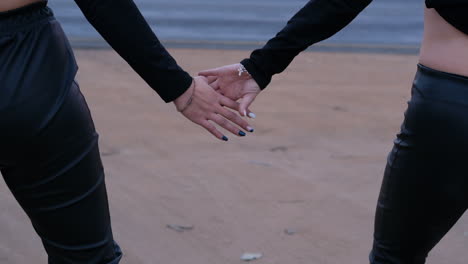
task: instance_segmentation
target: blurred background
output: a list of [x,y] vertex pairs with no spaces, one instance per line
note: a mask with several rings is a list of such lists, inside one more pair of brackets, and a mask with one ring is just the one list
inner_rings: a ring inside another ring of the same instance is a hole
[[[305,4],[307,0],[235,0],[135,0],[142,12],[158,35],[168,47],[186,47],[250,49],[260,45],[276,34],[285,24],[287,20]],[[330,39],[311,49],[330,50],[336,51],[342,49],[357,51],[377,50],[381,52],[417,52],[417,46],[421,40],[423,26],[422,13],[422,0],[374,0],[370,7],[363,12],[351,25]],[[85,20],[73,1],[56,0],[50,2],[63,26],[75,47],[100,47],[105,46],[101,38]]]
[[[240,138],[226,132],[230,142],[222,142],[187,120],[175,110],[173,104],[165,104],[157,95],[102,39],[87,22],[72,0],[49,0],[50,4],[71,40],[80,69],[76,78],[88,103],[100,136],[99,143],[106,176],[114,235],[124,252],[123,264],[242,264],[241,256],[247,252],[263,254],[254,264],[365,264],[372,246],[374,214],[387,156],[402,122],[418,60],[418,45],[422,37],[423,23],[423,0],[376,0],[348,27],[330,39],[299,55],[285,72],[275,76],[270,86],[258,96],[251,109],[258,117],[249,121],[256,131]],[[194,76],[201,70],[238,62],[274,35],[307,0],[135,0],[154,30],[183,68]],[[47,256],[28,219],[4,184],[0,184],[0,264],[46,263]],[[466,264],[468,257],[468,219],[465,215],[430,254],[427,264]]]

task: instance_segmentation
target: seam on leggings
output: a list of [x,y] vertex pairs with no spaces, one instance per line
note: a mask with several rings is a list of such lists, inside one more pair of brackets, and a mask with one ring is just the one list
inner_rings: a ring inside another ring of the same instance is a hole
[[64,168],[57,172],[54,176],[48,177],[48,178],[33,184],[27,186],[23,186],[19,188],[15,189],[11,189],[13,190],[11,191],[18,192],[34,188],[47,183],[54,180],[64,174],[75,166],[85,158],[92,150],[98,142],[98,136],[95,136],[92,141],[88,148],[84,151],[75,159],[71,162]]
[[393,165],[397,160],[400,152],[403,147],[400,143],[394,145],[398,148],[397,149],[395,153],[394,157],[391,163],[390,169],[391,169],[389,173],[390,175],[393,171]]
[[423,98],[424,99],[425,99],[425,95],[424,94],[417,86],[413,86],[413,89],[418,93],[419,97]]
[[461,107],[468,108],[468,104],[454,101],[443,99],[439,99],[428,97],[424,97],[423,100],[431,102],[440,103],[451,105],[456,105]]
[[[388,248],[382,244],[376,237],[376,233],[375,232],[373,236],[374,240],[374,244],[373,248],[370,253],[368,258],[371,264],[378,264],[376,263],[375,262],[375,254],[374,252],[376,247],[377,247],[379,251],[380,248]],[[389,171],[388,175],[392,175],[393,169],[394,171],[393,163],[395,163],[398,159],[400,151],[401,150],[399,144],[398,146],[394,156],[392,163],[393,164],[389,166]],[[382,206],[383,201],[382,203],[379,198],[378,205],[378,207],[384,208],[386,206]]]
[[99,242],[88,244],[85,246],[65,246],[55,242],[49,240],[43,237],[41,237],[41,240],[43,240],[45,244],[46,243],[58,248],[65,250],[74,251],[78,251],[89,250],[97,248],[104,246],[113,240],[110,235],[104,240]]
[[[389,169],[388,175],[390,175],[389,177],[391,176],[394,170],[393,164],[398,160],[398,158],[400,151],[400,145],[398,145],[397,149],[394,156],[395,156],[392,161],[390,165],[390,163],[391,162],[387,161]],[[379,199],[377,203],[378,207],[384,208],[386,207],[382,204],[385,202],[381,202],[380,199]],[[381,244],[376,238],[374,234],[374,239],[375,243],[380,244]],[[384,178],[385,180],[385,176],[384,174]],[[388,196],[388,195],[389,194],[385,195]],[[396,145],[398,144],[393,144]]]
[[74,198],[71,200],[56,206],[41,208],[35,208],[27,211],[34,212],[42,212],[55,210],[65,208],[77,203],[82,200],[88,197],[90,193],[94,192],[104,181],[104,172],[101,172],[98,181],[88,190],[83,194],[79,195],[79,196]]
[[33,142],[33,138],[38,137],[41,135],[44,130],[46,130],[56,116],[56,115],[61,109],[64,105],[69,95],[72,91],[72,86],[78,71],[78,67],[75,67],[75,68],[69,76],[69,77],[66,81],[65,87],[63,92],[57,99],[57,101],[61,103],[56,105],[54,110],[49,112],[49,113],[42,124],[37,131],[39,132],[35,135],[35,137],[32,137],[31,142]]

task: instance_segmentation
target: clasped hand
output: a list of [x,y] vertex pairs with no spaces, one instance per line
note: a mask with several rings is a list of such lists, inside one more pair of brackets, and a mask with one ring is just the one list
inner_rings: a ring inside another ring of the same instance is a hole
[[189,120],[203,127],[217,138],[226,141],[229,139],[217,129],[216,124],[237,136],[245,136],[246,134],[242,129],[251,132],[255,131],[243,117],[249,116],[254,119],[255,115],[249,110],[249,107],[261,90],[251,76],[244,72],[240,77],[238,70],[240,64],[234,64],[200,72],[199,76],[195,77],[191,87],[182,95],[174,101],[177,109]]

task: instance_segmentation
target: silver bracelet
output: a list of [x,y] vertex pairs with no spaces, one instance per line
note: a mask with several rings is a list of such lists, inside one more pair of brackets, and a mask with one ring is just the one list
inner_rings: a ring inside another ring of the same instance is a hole
[[237,74],[240,76],[242,76],[243,73],[247,73],[250,77],[250,74],[247,70],[244,65],[240,64],[240,65],[237,70],[238,70],[239,73]]

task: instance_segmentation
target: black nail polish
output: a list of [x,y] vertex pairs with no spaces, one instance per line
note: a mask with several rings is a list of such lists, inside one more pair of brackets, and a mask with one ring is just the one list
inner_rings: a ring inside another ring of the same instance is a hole
[[249,130],[250,133],[253,133],[254,131],[253,127],[252,129]]
[[228,141],[228,138],[225,136],[223,136],[222,139],[224,141]]
[[239,133],[239,136],[243,136],[241,137],[246,136],[246,133],[242,131],[239,131],[238,135]]

